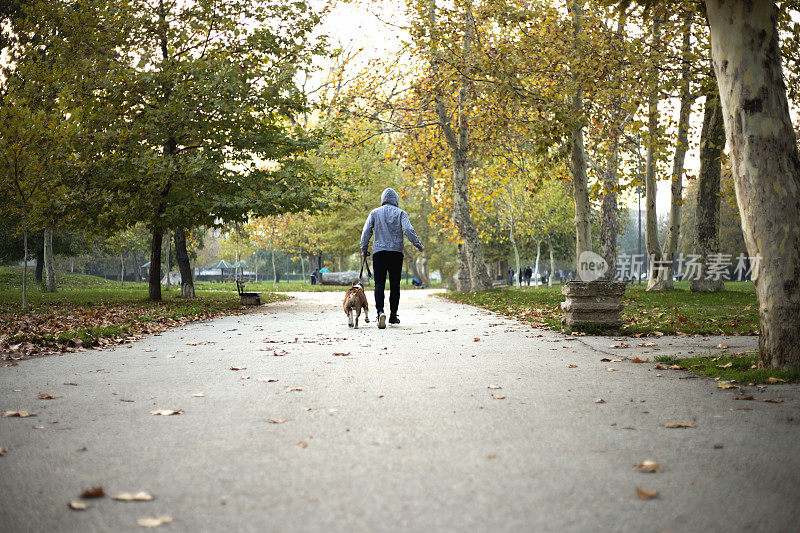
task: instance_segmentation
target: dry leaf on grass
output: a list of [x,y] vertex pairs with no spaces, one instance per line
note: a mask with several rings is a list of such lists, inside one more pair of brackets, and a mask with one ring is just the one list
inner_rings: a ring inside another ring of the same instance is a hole
[[120,501],[150,501],[154,499],[154,496],[150,493],[145,491],[141,491],[136,493],[125,492],[117,494],[112,496],[112,499]]
[[784,383],[788,382],[784,379],[772,377],[768,377],[770,378],[767,378],[767,383],[773,384],[780,383]]
[[649,358],[645,359],[640,359],[638,356],[631,360],[632,363],[646,363],[650,361],[650,359]]
[[731,368],[733,366],[731,361],[727,363],[722,365],[717,365],[717,367],[723,369],[727,368]]
[[567,368],[577,368],[578,365],[573,364],[569,364],[568,363]]
[[638,498],[644,500],[648,500],[656,498],[660,493],[656,490],[647,490],[637,487],[636,492]]
[[57,399],[58,397],[48,393],[39,393],[37,398],[44,400],[48,400]]
[[147,517],[139,518],[137,522],[138,525],[144,527],[157,527],[162,525],[173,521],[173,516],[163,515],[156,517]]
[[659,463],[651,460],[646,460],[641,463],[633,465],[638,468],[640,472],[647,473],[661,473],[661,468]]
[[650,335],[657,337],[663,337],[664,335],[664,333],[659,331],[655,331]]
[[762,400],[763,402],[772,403],[783,403],[784,400],[783,399],[771,398],[766,398]]
[[287,421],[287,419],[277,418],[272,418],[267,421],[271,424],[279,424],[283,423]]
[[85,490],[81,493],[80,497],[86,499],[95,498],[100,498],[105,496],[104,490],[102,486],[97,486]]
[[673,364],[668,367],[669,369],[678,370],[682,370],[685,368],[678,364]]
[[167,416],[184,414],[184,410],[180,409],[175,410],[171,409],[159,409],[155,410],[151,410],[149,414],[154,415]]
[[305,448],[309,445],[304,441],[301,441],[297,443],[297,446],[304,449]]
[[24,418],[37,416],[37,412],[31,412],[24,410],[14,411],[8,410],[3,413],[2,417],[15,417]]
[[665,424],[664,428],[696,428],[696,425],[691,423],[677,422],[670,422]]
[[501,389],[502,387],[498,385],[490,385],[489,384],[488,389],[497,390]]
[[84,502],[76,501],[70,501],[68,504],[69,508],[73,510],[78,510],[80,511],[87,510],[89,505]]

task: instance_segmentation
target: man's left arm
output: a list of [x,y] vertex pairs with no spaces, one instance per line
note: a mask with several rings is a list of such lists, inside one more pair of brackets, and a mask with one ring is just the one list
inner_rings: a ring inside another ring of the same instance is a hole
[[404,210],[401,216],[401,223],[403,231],[409,240],[420,252],[424,251],[424,247],[420,241],[411,223],[407,213]]

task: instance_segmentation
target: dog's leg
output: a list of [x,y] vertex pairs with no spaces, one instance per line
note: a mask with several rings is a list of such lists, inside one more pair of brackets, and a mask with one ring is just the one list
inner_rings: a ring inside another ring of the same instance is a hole
[[353,326],[354,328],[353,315],[353,310],[351,307],[350,310],[348,312],[348,326],[352,328]]
[[359,315],[356,309],[354,308],[352,309],[351,310],[351,314],[355,317],[354,320],[354,328],[357,329],[358,329],[358,321]]
[[363,306],[363,308],[365,316],[365,322],[369,323],[370,322],[369,317],[369,310],[368,305],[365,298],[365,300]]

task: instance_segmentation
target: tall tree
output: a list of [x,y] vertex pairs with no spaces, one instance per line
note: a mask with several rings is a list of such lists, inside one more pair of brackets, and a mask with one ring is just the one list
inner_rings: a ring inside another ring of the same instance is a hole
[[736,192],[748,253],[758,259],[753,276],[759,303],[760,333],[759,341],[760,365],[766,367],[800,366],[800,238],[800,158],[791,121],[783,76],[777,26],[778,9],[771,0],[756,0],[749,2],[724,2],[720,0],[705,0],[711,36],[713,63],[718,85]]

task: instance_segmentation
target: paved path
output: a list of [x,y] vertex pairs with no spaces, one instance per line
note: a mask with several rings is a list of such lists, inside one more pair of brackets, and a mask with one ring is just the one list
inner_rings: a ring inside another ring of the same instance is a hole
[[[170,515],[175,521],[159,528],[165,531],[794,531],[800,522],[800,387],[793,385],[748,390],[756,401],[735,401],[736,391],[715,389],[713,382],[631,361],[603,362],[599,359],[653,355],[653,350],[706,350],[719,343],[752,349],[755,338],[660,338],[654,347],[610,348],[611,338],[580,338],[536,330],[480,310],[447,302],[424,291],[403,291],[402,327],[347,329],[337,293],[306,293],[245,315],[192,324],[126,346],[28,360],[0,369],[0,410],[34,410],[37,418],[0,418],[0,446],[9,449],[0,460],[0,531],[135,531],[140,517]],[[149,502],[89,501],[90,509],[79,513],[66,508],[84,489],[97,484],[110,493],[150,490],[156,498]],[[640,474],[632,465],[648,459],[660,462],[662,473]],[[657,499],[643,501],[636,498],[636,487],[660,491]],[[182,416],[152,416],[152,409],[183,409]],[[667,422],[692,422],[694,429],[665,429]],[[757,401],[766,397],[784,398],[779,405]],[[53,400],[36,399],[42,391],[59,397]]]

